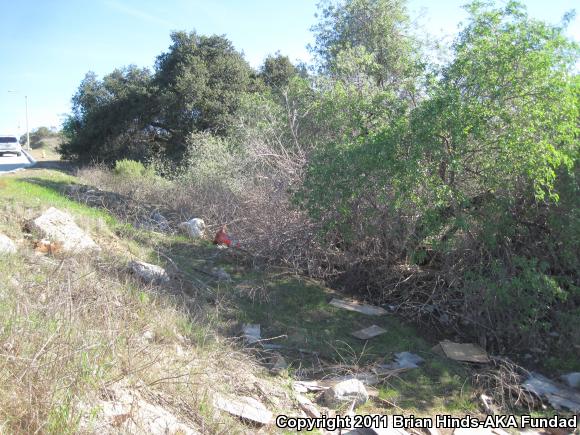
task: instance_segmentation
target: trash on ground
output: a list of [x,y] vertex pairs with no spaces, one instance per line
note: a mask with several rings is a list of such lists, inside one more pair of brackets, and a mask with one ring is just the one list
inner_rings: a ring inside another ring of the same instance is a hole
[[561,379],[566,382],[567,385],[573,388],[580,388],[580,372],[573,372],[561,376]]
[[261,340],[261,328],[259,324],[244,324],[242,329],[243,331],[243,336],[245,340],[248,344],[253,344]]
[[267,425],[271,423],[274,415],[260,402],[250,397],[241,397],[237,399],[232,399],[216,394],[213,401],[214,406],[219,409],[228,413],[244,419],[264,425]]
[[196,239],[201,238],[204,236],[206,226],[204,221],[198,218],[194,218],[188,221],[183,222],[178,225],[179,228],[192,239]]
[[368,401],[369,396],[363,383],[357,379],[350,379],[338,383],[324,392],[323,397],[325,403],[332,407],[340,406],[345,402],[351,402],[354,400],[356,405],[362,405]]
[[365,328],[355,332],[351,333],[351,335],[362,340],[367,340],[387,332],[386,330],[376,325],[372,325],[372,326]]
[[480,347],[471,343],[456,343],[448,341],[441,341],[437,347],[440,346],[444,354],[449,358],[457,361],[461,361],[479,363],[488,363],[490,360],[486,352]]
[[541,398],[545,398],[549,402],[551,406],[558,410],[563,409],[567,409],[573,412],[580,412],[580,393],[566,386],[560,385],[537,373],[531,373],[527,379],[522,385],[524,389],[536,395]]
[[320,385],[327,387],[332,387],[339,383],[352,380],[356,380],[366,385],[373,385],[378,384],[380,380],[377,374],[367,372],[363,373],[352,374],[325,379],[319,382]]
[[387,311],[381,307],[358,303],[358,302],[342,300],[342,299],[333,298],[330,302],[330,305],[351,311],[359,312],[368,315],[375,315],[379,316],[387,313]]
[[316,381],[295,381],[293,384],[293,388],[296,392],[301,393],[314,392],[319,391],[323,391],[331,387],[321,385]]
[[407,369],[418,368],[419,365],[424,362],[424,359],[417,355],[410,352],[400,352],[395,354],[395,361],[391,363],[387,364],[383,364],[379,365],[380,368],[385,369]]
[[213,243],[216,245],[220,246],[235,247],[239,247],[239,242],[235,241],[227,234],[227,226],[223,225],[216,233]]

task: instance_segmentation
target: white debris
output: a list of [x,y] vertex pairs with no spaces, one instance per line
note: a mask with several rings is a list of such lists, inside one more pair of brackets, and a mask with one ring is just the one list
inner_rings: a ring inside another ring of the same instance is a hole
[[213,401],[215,407],[238,417],[265,425],[270,424],[273,419],[273,414],[260,402],[250,397],[241,397],[238,399],[232,399],[216,394]]
[[245,340],[248,344],[253,344],[261,340],[261,328],[259,324],[244,324],[242,329],[243,331],[243,336]]
[[201,238],[204,236],[206,226],[204,221],[198,218],[194,218],[190,220],[179,224],[178,227],[184,232],[192,239],[196,239]]
[[565,381],[567,385],[573,388],[580,388],[580,372],[573,372],[561,376],[561,379]]
[[523,388],[535,394],[539,397],[543,397],[556,409],[568,409],[574,412],[580,412],[580,394],[572,389],[565,386],[561,386],[547,378],[537,373],[531,373],[528,378],[523,384]]
[[81,406],[88,409],[82,417],[80,423],[81,432],[97,433],[104,435],[123,433],[130,434],[138,434],[145,433],[157,435],[175,434],[194,435],[199,434],[194,429],[180,422],[174,414],[167,410],[144,399],[138,391],[121,386],[115,386],[107,389],[99,402],[90,406],[85,405]]
[[43,237],[53,242],[58,242],[61,246],[63,251],[69,252],[95,251],[100,249],[90,236],[87,235],[82,229],[78,227],[71,215],[52,207],[51,207],[32,222],[32,227],[36,230],[41,233]]
[[324,392],[324,400],[329,406],[333,407],[340,406],[342,403],[355,401],[355,405],[362,405],[368,400],[369,396],[367,391],[363,383],[357,379],[352,379],[340,382]]
[[132,271],[135,274],[144,281],[148,283],[159,284],[165,283],[171,280],[170,279],[166,272],[162,267],[155,265],[139,261],[133,261],[129,263],[129,267]]
[[424,359],[417,355],[410,352],[400,352],[395,354],[395,362],[389,364],[385,366],[385,368],[394,369],[409,368],[407,369],[417,368],[420,364],[424,362]]
[[3,254],[13,254],[17,252],[17,250],[16,246],[12,240],[5,235],[0,233],[0,255]]

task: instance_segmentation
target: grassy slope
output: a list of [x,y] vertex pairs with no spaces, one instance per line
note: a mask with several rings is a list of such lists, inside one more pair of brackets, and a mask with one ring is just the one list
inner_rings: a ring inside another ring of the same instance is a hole
[[[9,287],[0,301],[4,326],[0,344],[19,339],[15,332],[7,333],[6,325],[19,325],[20,333],[36,336],[18,356],[25,362],[12,369],[5,355],[0,356],[0,421],[12,428],[21,415],[6,402],[9,394],[23,394],[25,402],[17,406],[31,411],[27,430],[33,427],[51,428],[59,421],[56,432],[75,427],[79,417],[74,408],[75,400],[89,400],[97,388],[117,379],[123,379],[133,385],[152,384],[163,393],[178,399],[185,409],[194,409],[191,415],[179,408],[186,421],[211,432],[243,430],[240,423],[212,412],[207,400],[209,390],[216,388],[238,395],[249,395],[260,398],[260,391],[269,388],[279,411],[288,405],[285,391],[290,379],[318,366],[321,360],[325,366],[340,366],[343,372],[363,371],[370,363],[390,361],[395,352],[410,351],[421,355],[426,361],[422,367],[392,378],[379,387],[379,395],[385,402],[370,401],[360,412],[393,412],[385,403],[417,415],[478,413],[477,394],[470,386],[470,369],[439,356],[430,351],[431,345],[419,337],[414,329],[393,316],[370,317],[329,306],[333,292],[316,282],[284,272],[264,272],[252,266],[246,256],[218,250],[206,241],[193,243],[181,236],[167,236],[138,229],[118,221],[106,212],[74,203],[58,193],[62,186],[77,180],[53,171],[39,171],[0,179],[0,230],[19,241],[21,257],[0,260],[0,282]],[[34,256],[22,232],[22,223],[52,205],[71,212],[108,252],[103,259],[60,265],[58,258]],[[280,337],[271,342],[285,346],[280,351],[290,363],[288,378],[272,378],[258,367],[256,363],[266,361],[264,354],[250,355],[238,352],[239,345],[229,343],[228,337],[238,336],[242,322],[262,324],[262,337]],[[181,288],[172,295],[160,295],[138,283],[122,272],[129,258],[141,258],[174,269],[176,264],[182,277]],[[62,340],[64,347],[85,346],[88,350],[73,354],[58,369],[59,382],[38,382],[38,376],[55,378],[52,373],[34,372],[26,362]],[[71,312],[83,313],[88,308],[73,301],[68,304],[56,304],[66,292],[65,283],[72,279],[79,298],[107,299],[105,314],[75,317]],[[46,405],[36,410],[32,406],[33,400],[6,380],[19,374],[33,388],[46,389]],[[29,314],[21,314],[18,297],[34,299],[54,291],[55,305],[47,304],[47,313],[32,303]],[[380,325],[389,332],[367,342],[351,337],[349,333],[372,324]],[[233,278],[230,283],[217,282],[201,271],[209,271],[224,268]],[[110,327],[94,334],[79,332],[96,319]],[[143,350],[144,331],[153,331],[154,341]],[[248,379],[260,379],[264,386],[255,391]],[[174,378],[178,372],[179,382],[159,383],[159,379]],[[329,376],[332,369],[316,375]],[[17,286],[10,284],[15,278],[20,282]],[[55,331],[55,339],[47,331]]]

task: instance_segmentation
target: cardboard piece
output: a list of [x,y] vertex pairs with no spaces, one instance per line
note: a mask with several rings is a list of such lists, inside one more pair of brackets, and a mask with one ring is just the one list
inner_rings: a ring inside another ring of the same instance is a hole
[[330,302],[331,305],[344,309],[357,312],[368,315],[374,315],[378,316],[383,315],[387,313],[387,311],[381,307],[374,306],[366,304],[362,304],[357,302],[351,301],[342,300],[342,299],[333,298]]
[[371,326],[355,332],[351,333],[351,335],[359,339],[363,340],[367,340],[387,332],[386,330],[376,325]]
[[468,343],[456,343],[448,341],[441,341],[440,345],[445,355],[449,358],[457,361],[461,361],[477,363],[489,363],[490,360],[486,352],[480,347],[474,344]]

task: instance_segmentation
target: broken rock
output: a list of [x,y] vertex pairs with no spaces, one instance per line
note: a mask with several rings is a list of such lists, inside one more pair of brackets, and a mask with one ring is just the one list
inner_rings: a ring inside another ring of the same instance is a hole
[[145,282],[155,284],[169,283],[170,279],[164,268],[159,266],[139,261],[133,261],[128,264],[132,272]]
[[71,215],[53,207],[51,207],[40,216],[30,223],[34,229],[41,233],[43,237],[51,241],[60,243],[63,251],[68,252],[97,251],[101,249],[98,246],[75,222]]
[[339,406],[345,402],[351,402],[355,401],[355,406],[361,405],[367,402],[369,395],[363,383],[357,379],[350,379],[338,383],[329,389],[325,391],[323,397],[328,406],[335,407]]
[[179,228],[192,239],[196,239],[201,238],[204,236],[206,226],[204,221],[198,218],[194,218],[188,221],[183,222],[178,225]]
[[5,235],[0,233],[0,255],[5,254],[14,254],[18,251],[17,250],[16,246],[12,240]]

